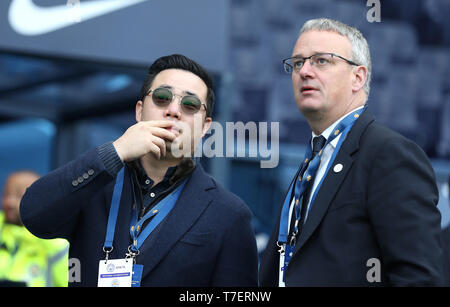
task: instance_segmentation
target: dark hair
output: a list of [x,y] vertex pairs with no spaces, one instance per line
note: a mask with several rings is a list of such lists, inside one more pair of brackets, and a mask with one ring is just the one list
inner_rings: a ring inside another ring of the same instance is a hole
[[141,89],[141,100],[143,100],[148,93],[152,85],[152,83],[157,74],[164,70],[169,69],[179,69],[191,72],[199,77],[205,83],[207,87],[206,108],[206,116],[211,118],[214,106],[215,98],[213,87],[213,82],[211,77],[207,71],[199,64],[183,55],[177,54],[172,54],[174,55],[165,56],[158,58],[150,67],[145,81]]

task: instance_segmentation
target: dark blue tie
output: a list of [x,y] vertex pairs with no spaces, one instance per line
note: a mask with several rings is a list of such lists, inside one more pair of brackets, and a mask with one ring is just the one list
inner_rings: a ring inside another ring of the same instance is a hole
[[[302,226],[304,223],[306,211],[308,204],[308,202],[312,188],[314,182],[310,182],[303,196],[301,211],[301,221],[300,219],[298,234],[301,232]],[[326,142],[326,138],[321,135],[320,136],[314,137],[312,141],[313,142],[312,151],[312,155],[310,161],[312,161],[317,154],[321,151]],[[294,229],[294,225],[296,218],[294,214],[292,214],[292,217],[290,226],[291,234]],[[301,177],[304,174],[300,174]]]
[[324,136],[320,135],[321,136],[315,137],[313,139],[312,156],[311,161],[317,154],[322,149],[326,142],[326,138]]
[[[316,155],[321,151],[326,142],[326,138],[321,135],[317,137],[314,137],[313,139],[312,156],[311,160],[313,160]],[[303,224],[306,211],[308,203],[308,201],[310,197],[311,189],[312,191],[313,182],[311,182],[307,188],[303,196],[302,206],[301,211],[302,223],[299,225]]]

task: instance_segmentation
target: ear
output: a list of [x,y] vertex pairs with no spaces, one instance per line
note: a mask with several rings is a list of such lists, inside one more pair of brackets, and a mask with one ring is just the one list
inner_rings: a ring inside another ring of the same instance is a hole
[[136,122],[140,122],[142,119],[143,103],[141,100],[139,100],[136,105],[135,112]]
[[204,137],[206,133],[210,128],[212,121],[211,117],[206,117],[204,122],[203,125],[202,133],[202,137]]
[[352,90],[353,92],[357,92],[365,85],[367,78],[367,68],[364,66],[359,66],[355,68],[354,68],[353,72],[352,83]]

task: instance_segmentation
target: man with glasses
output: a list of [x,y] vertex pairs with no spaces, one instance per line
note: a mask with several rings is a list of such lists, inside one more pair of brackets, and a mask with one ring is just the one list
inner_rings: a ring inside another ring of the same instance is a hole
[[357,29],[333,20],[323,18],[308,21],[303,26],[290,58],[283,60],[284,68],[291,76],[295,100],[300,111],[306,119],[312,131],[311,143],[284,197],[279,218],[262,259],[260,270],[260,285],[265,286],[376,286],[439,285],[442,280],[443,261],[440,240],[440,214],[437,208],[438,194],[433,170],[425,154],[417,145],[374,121],[367,103],[370,89],[371,69],[370,53],[366,40]]
[[44,238],[63,237],[70,241],[69,257],[78,259],[81,267],[80,279],[69,284],[74,286],[257,286],[257,255],[256,244],[251,224],[251,212],[242,200],[226,190],[203,171],[202,167],[192,159],[193,150],[210,127],[214,101],[214,95],[211,77],[199,64],[181,55],[172,55],[157,59],[151,66],[135,110],[137,123],[129,128],[120,138],[88,152],[74,161],[46,175],[29,188],[22,201],[21,212],[23,223],[33,233]]

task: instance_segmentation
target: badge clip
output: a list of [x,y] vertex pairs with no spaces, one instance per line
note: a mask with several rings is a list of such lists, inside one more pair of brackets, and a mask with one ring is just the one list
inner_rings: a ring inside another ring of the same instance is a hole
[[281,244],[278,242],[276,243],[279,248],[278,252],[281,254],[284,254],[285,252],[285,245],[283,244]]
[[112,245],[111,247],[107,249],[108,248],[103,247],[103,251],[105,252],[105,264],[108,261],[109,257],[109,253],[111,253],[113,249]]
[[297,239],[296,237],[298,233],[298,230],[296,230],[292,233],[289,244],[291,247],[295,246]]
[[132,248],[131,244],[128,248],[128,253],[126,253],[126,259],[131,258],[133,259],[133,263],[136,263],[136,258],[139,254],[139,250],[135,251],[137,252],[131,250],[131,246]]

